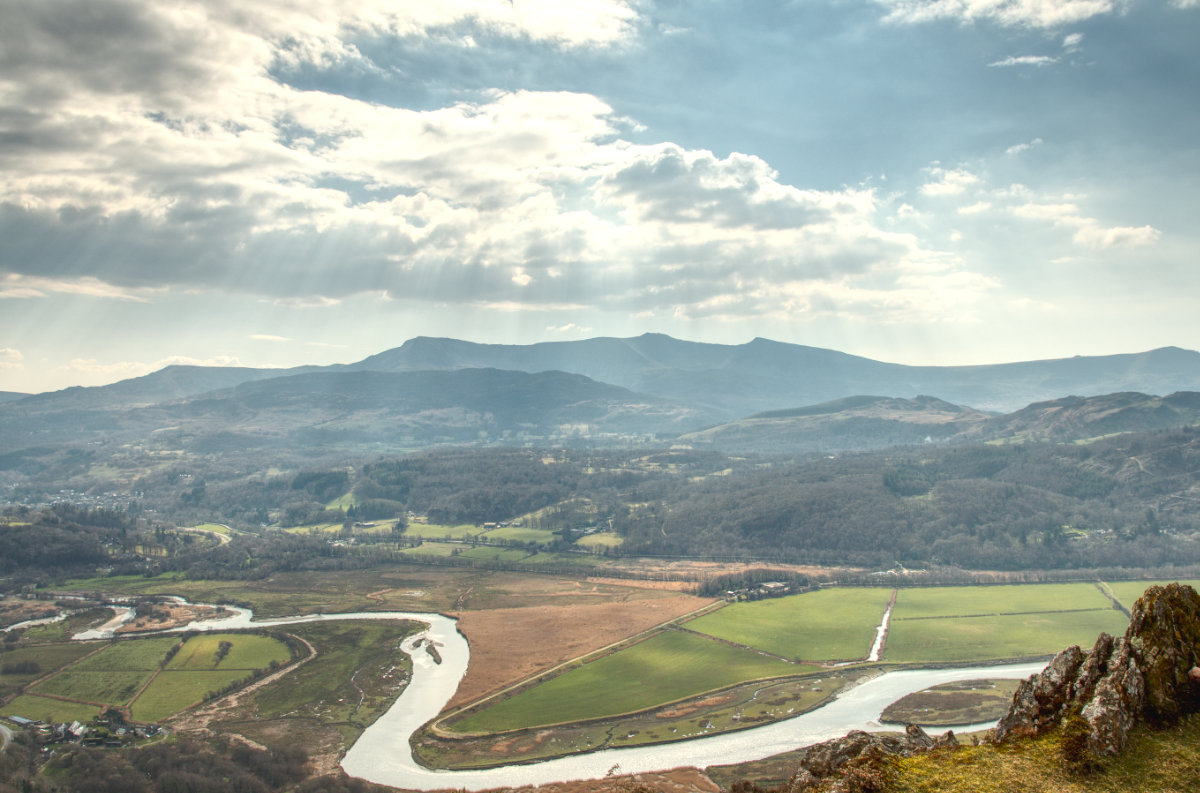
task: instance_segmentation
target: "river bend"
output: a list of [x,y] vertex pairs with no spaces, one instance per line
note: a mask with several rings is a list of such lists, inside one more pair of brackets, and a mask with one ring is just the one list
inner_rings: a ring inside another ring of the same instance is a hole
[[[948,669],[911,669],[887,672],[844,691],[822,707],[782,721],[745,730],[665,744],[604,750],[524,764],[477,770],[432,770],[415,762],[408,741],[415,731],[439,714],[454,693],[467,668],[470,648],[452,619],[439,614],[396,612],[360,612],[255,620],[249,609],[234,608],[230,617],[194,622],[177,630],[213,630],[283,626],[316,621],[371,619],[411,620],[428,624],[427,630],[404,641],[401,648],[413,657],[413,678],[393,705],[360,736],[341,761],[346,773],[376,783],[411,790],[478,790],[600,778],[610,775],[661,771],[684,766],[702,767],[752,761],[841,736],[851,730],[897,731],[902,728],[878,722],[883,709],[903,696],[941,683],[981,678],[1025,678],[1044,669],[1043,662]],[[438,648],[441,664],[417,645],[429,641]],[[984,729],[995,722],[963,726],[963,730]]]

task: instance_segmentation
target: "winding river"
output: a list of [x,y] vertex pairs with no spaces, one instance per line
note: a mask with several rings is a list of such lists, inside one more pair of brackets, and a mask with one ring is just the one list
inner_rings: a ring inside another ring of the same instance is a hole
[[[215,630],[256,627],[278,627],[316,621],[363,619],[392,619],[425,622],[429,629],[405,640],[401,647],[414,659],[412,680],[388,711],[363,733],[341,761],[346,773],[377,783],[410,790],[476,790],[600,778],[610,774],[626,774],[751,761],[844,735],[849,730],[896,731],[902,728],[877,722],[884,708],[902,696],[941,683],[980,678],[1024,678],[1042,670],[1044,664],[1018,664],[949,669],[915,669],[887,672],[845,691],[824,706],[792,718],[759,727],[673,743],[597,751],[526,764],[462,771],[431,770],[413,760],[408,739],[418,728],[436,716],[451,698],[467,668],[470,649],[451,618],[435,614],[399,612],[362,612],[312,615],[255,621],[251,610],[238,608],[220,619],[195,622],[175,630]],[[441,664],[419,646],[427,641],[437,646]],[[963,730],[984,729],[993,723],[964,726]]]

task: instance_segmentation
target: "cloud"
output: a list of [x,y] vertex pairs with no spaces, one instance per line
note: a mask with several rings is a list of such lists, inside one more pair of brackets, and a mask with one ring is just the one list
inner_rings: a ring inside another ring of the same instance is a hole
[[236,356],[221,355],[207,358],[197,358],[185,356],[169,356],[153,362],[127,361],[103,362],[93,358],[76,358],[55,369],[54,373],[60,374],[83,375],[94,381],[109,382],[142,376],[172,365],[202,366],[209,367],[232,367],[243,366]]
[[[817,302],[872,307],[920,262],[938,257],[915,237],[880,227],[878,198],[872,189],[809,189],[785,183],[762,158],[735,152],[723,157],[671,143],[635,144],[633,123],[595,95],[568,91],[486,91],[440,106],[407,109],[283,83],[276,73],[305,66],[375,68],[363,53],[368,44],[438,36],[462,48],[501,35],[550,52],[625,46],[642,22],[631,4],[609,0],[577,5],[491,0],[397,4],[381,0],[343,5],[297,0],[286,14],[263,0],[160,5],[112,0],[65,0],[59,5],[23,4],[0,32],[0,164],[0,294],[21,299],[63,291],[124,300],[150,300],[158,290],[249,294],[283,307],[322,308],[365,293],[403,306],[412,300],[509,309],[579,307],[625,312],[786,314],[812,284],[838,283]],[[964,170],[934,170],[925,196],[958,195],[979,180]]]
[[33,276],[10,272],[0,275],[0,299],[22,299],[46,297],[50,293],[69,294],[137,302],[147,302],[148,296],[158,290],[151,287],[129,290],[106,283],[93,276],[86,276],[74,278],[52,278]]
[[937,166],[932,166],[926,170],[933,177],[933,181],[928,182],[919,189],[922,195],[933,197],[948,196],[962,194],[969,187],[977,184],[981,181],[978,176],[962,168],[947,170]]
[[1009,147],[1005,150],[1005,154],[1009,156],[1016,156],[1021,154],[1045,143],[1042,138],[1036,138],[1028,142],[1017,144]]
[[594,330],[590,327],[581,326],[575,323],[566,323],[566,324],[555,326],[546,326],[545,330],[549,333],[557,335],[580,335],[590,333]]
[[941,19],[951,19],[966,23],[978,21],[989,21],[1003,26],[1016,27],[1051,28],[1082,21],[1093,17],[1112,13],[1116,7],[1116,0],[876,0],[890,11],[885,20],[907,24],[923,23]]
[[323,296],[308,296],[306,297],[295,297],[279,298],[269,301],[265,301],[284,308],[295,308],[299,309],[312,308],[327,308],[341,304],[341,299]]
[[24,369],[24,356],[19,350],[12,348],[0,348],[0,369]]
[[988,64],[989,67],[1033,66],[1038,67],[1055,63],[1059,60],[1057,57],[1045,56],[1034,56],[1012,56]]
[[1081,48],[1082,43],[1086,34],[1076,32],[1067,35],[1063,38],[1062,45],[1065,50],[1069,52],[1074,52]]
[[1156,243],[1162,234],[1159,230],[1149,225],[1138,227],[1103,227],[1088,219],[1073,236],[1077,243],[1096,249],[1139,247]]
[[251,334],[247,337],[253,340],[273,342],[291,342],[296,340],[290,338],[276,335],[266,334]]
[[1106,226],[1097,219],[1084,216],[1075,203],[1026,203],[1012,209],[1013,214],[1022,218],[1052,222],[1056,226],[1076,229],[1072,239],[1076,243],[1096,250],[1144,246],[1156,243],[1161,235],[1160,230],[1148,225],[1139,227],[1117,226]]

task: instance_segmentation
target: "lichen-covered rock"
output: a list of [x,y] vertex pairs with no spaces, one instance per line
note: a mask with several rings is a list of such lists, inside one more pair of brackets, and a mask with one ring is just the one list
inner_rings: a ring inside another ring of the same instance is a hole
[[1112,661],[1110,672],[1097,684],[1091,697],[1083,707],[1080,715],[1089,727],[1088,748],[1097,755],[1114,756],[1124,750],[1130,731],[1143,711],[1145,700],[1144,679],[1127,642],[1122,644],[1121,649]]
[[1115,651],[1119,652],[1123,639],[1117,639],[1106,633],[1101,633],[1079,669],[1071,689],[1070,698],[1077,702],[1085,702],[1091,699],[1099,682],[1109,671],[1109,662]]
[[923,728],[916,724],[907,724],[905,728],[906,737],[910,744],[927,749],[934,747],[934,741]]
[[1149,588],[1135,605],[1126,635],[1145,678],[1145,717],[1153,724],[1171,724],[1184,714],[1200,711],[1200,688],[1190,679],[1189,670],[1200,663],[1200,595],[1189,586],[1173,583],[1166,586]]
[[1072,703],[1072,690],[1085,659],[1085,653],[1077,646],[1071,646],[1060,652],[1040,674],[1035,675],[1019,684],[1009,711],[996,727],[995,738],[1002,741],[1012,736],[1033,734],[1057,723],[1066,709]]
[[933,748],[956,748],[960,746],[960,743],[952,730],[948,730],[933,740]]
[[[886,756],[906,756],[942,745],[958,745],[951,731],[935,740],[917,725],[907,725],[904,735],[890,734],[874,735],[861,731],[851,731],[846,736],[809,747],[805,750],[797,770],[789,782],[787,789],[788,793],[802,793],[819,790],[831,793],[848,793],[866,790],[868,781],[877,777],[871,767]],[[857,769],[860,773],[846,774],[847,769]]]

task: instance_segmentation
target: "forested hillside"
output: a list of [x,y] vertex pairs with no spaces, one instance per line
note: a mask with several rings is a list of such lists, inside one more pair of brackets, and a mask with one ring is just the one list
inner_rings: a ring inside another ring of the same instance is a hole
[[184,460],[134,480],[129,487],[140,495],[138,509],[183,526],[215,519],[257,534],[270,529],[358,520],[397,520],[391,537],[402,537],[410,513],[432,524],[457,525],[518,520],[557,538],[545,547],[572,551],[578,532],[605,529],[624,539],[605,554],[729,557],[804,563],[939,565],[995,569],[1149,566],[1200,561],[1200,428],[1119,435],[1086,443],[922,445],[871,453],[793,457],[736,456],[688,449],[622,450],[451,449],[287,472],[263,472],[252,457],[210,463]]

